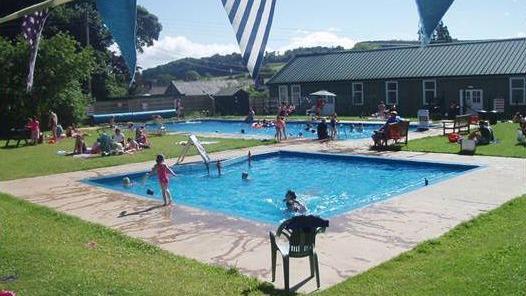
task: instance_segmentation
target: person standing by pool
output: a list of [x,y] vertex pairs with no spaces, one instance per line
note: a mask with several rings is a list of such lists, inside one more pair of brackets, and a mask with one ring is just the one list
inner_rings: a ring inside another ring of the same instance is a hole
[[277,141],[278,142],[279,142],[283,139],[284,125],[285,124],[282,118],[283,117],[277,116],[276,120],[275,125],[276,132],[275,137]]
[[336,127],[337,123],[337,115],[338,114],[334,113],[333,114],[331,117],[329,126],[330,128],[330,137],[331,139],[335,139],[337,136],[337,131]]
[[165,160],[164,155],[160,154],[156,158],[156,163],[152,169],[150,173],[147,173],[148,176],[157,174],[159,183],[160,185],[164,203],[164,206],[172,204],[172,197],[168,187],[169,183],[169,174],[176,176],[172,169],[165,164]]
[[328,135],[327,128],[326,120],[325,119],[321,119],[323,120],[318,124],[317,128],[318,140],[323,141],[327,141],[329,137]]
[[247,123],[253,123],[255,116],[255,112],[253,108],[251,106],[247,115],[248,116],[246,116],[244,121]]
[[49,126],[51,130],[52,134],[52,140],[57,142],[59,135],[57,135],[58,118],[57,114],[50,110],[49,113]]

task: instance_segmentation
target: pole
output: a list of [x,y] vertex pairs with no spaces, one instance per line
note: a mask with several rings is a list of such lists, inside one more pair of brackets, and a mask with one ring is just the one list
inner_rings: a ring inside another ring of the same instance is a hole
[[[86,42],[85,46],[86,48],[90,46],[90,39],[89,20],[88,5],[86,2],[85,11],[85,42]],[[91,76],[90,74],[87,81],[88,94],[91,98],[92,89],[91,80]]]

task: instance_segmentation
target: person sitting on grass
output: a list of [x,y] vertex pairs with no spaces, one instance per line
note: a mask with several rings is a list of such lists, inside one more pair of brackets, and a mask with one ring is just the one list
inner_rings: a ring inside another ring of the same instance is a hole
[[139,145],[142,149],[147,149],[151,147],[151,144],[149,140],[145,130],[144,131],[144,127],[141,127],[136,129],[136,135],[135,139]]
[[133,152],[138,151],[142,149],[137,141],[131,138],[128,138],[127,140],[127,144],[125,148],[125,151],[128,152]]
[[115,133],[113,137],[114,142],[118,143],[122,145],[122,147],[126,147],[125,139],[124,135],[119,128],[116,128],[115,131]]
[[87,153],[87,150],[83,135],[79,134],[76,134],[75,137],[75,144],[73,152],[74,155],[83,154]]
[[485,145],[489,144],[495,140],[494,134],[493,131],[489,125],[490,124],[486,121],[480,121],[479,124],[479,130],[476,139],[476,144],[479,145]]

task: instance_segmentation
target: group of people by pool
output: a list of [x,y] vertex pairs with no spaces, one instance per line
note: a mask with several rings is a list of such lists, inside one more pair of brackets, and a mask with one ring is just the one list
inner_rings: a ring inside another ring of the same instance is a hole
[[151,144],[148,138],[147,132],[143,126],[135,128],[135,137],[126,137],[122,130],[119,128],[114,128],[114,134],[111,136],[104,131],[99,136],[90,148],[86,147],[85,137],[87,135],[77,130],[76,129],[72,135],[75,139],[74,149],[71,155],[88,155],[100,154],[103,156],[124,154],[125,153],[131,153],[145,149],[150,148]]

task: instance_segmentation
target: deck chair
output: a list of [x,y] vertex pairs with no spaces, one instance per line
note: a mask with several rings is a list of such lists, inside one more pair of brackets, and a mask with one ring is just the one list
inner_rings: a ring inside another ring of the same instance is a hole
[[[329,225],[329,221],[310,215],[308,216],[297,216],[285,221],[280,225],[275,234],[273,232],[269,232],[271,244],[272,276],[272,283],[275,279],[277,254],[278,250],[282,256],[283,260],[284,278],[285,290],[289,291],[289,258],[298,258],[309,257],[311,277],[316,276],[317,287],[320,288],[320,281],[318,261],[318,257],[315,248],[315,239],[317,234],[323,232]],[[282,236],[287,239],[287,243],[280,243],[275,239]]]

